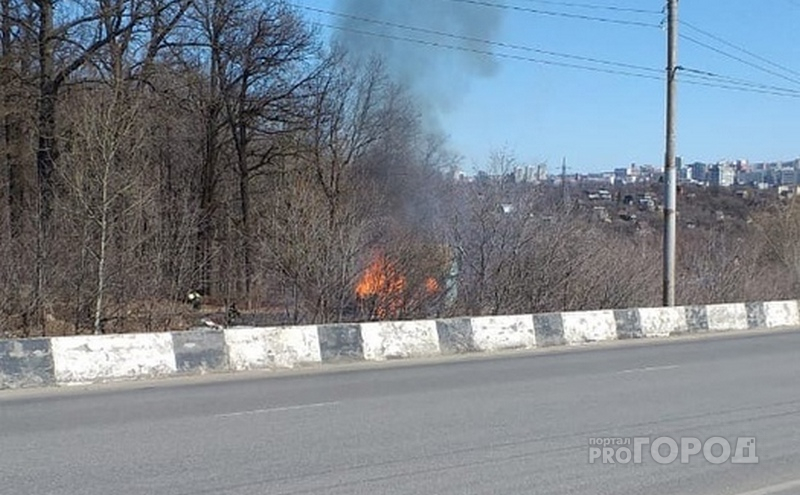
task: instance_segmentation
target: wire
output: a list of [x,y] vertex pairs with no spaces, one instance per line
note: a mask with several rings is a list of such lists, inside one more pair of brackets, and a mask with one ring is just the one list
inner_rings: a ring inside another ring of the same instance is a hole
[[342,31],[358,34],[382,38],[413,43],[426,46],[442,48],[508,59],[524,61],[548,65],[612,74],[655,80],[660,80],[663,78],[656,75],[642,74],[633,72],[561,62],[518,55],[502,53],[495,53],[491,51],[447,44],[434,41],[429,41],[386,34],[366,31],[323,23],[317,23],[319,26]]
[[754,63],[708,44],[686,35],[680,34],[681,38],[722,55],[764,72],[796,84],[800,85],[800,80],[789,77],[783,74]]
[[752,81],[745,80],[722,75],[711,72],[694,69],[680,66],[679,69],[688,76],[709,80],[716,80],[754,88],[770,90],[781,92],[800,94],[800,90],[769,85]]
[[[665,78],[655,75],[562,62],[504,53],[495,53],[491,51],[411,38],[380,33],[322,23],[315,23],[319,26],[341,31],[387,39],[412,43],[424,46],[441,48],[495,57],[587,71],[661,81]],[[758,94],[795,98],[800,98],[800,90],[795,90],[765,85],[689,68],[681,68],[690,79],[684,80],[684,84]],[[643,68],[650,72],[658,69]]]
[[724,84],[717,84],[708,82],[694,81],[687,80],[683,83],[692,85],[710,87],[714,88],[732,90],[736,91],[777,96],[795,98],[800,98],[800,92],[790,93],[776,91],[764,90],[739,86],[735,86]]
[[774,62],[726,40],[700,28],[686,21],[681,20],[680,23],[688,28],[708,37],[731,48],[733,48],[771,66],[795,75],[800,77],[800,72],[780,64]]
[[309,11],[347,19],[390,27],[421,33],[445,37],[458,40],[479,43],[492,46],[529,52],[558,57],[629,69],[659,73],[664,72],[659,69],[626,63],[552,51],[539,49],[527,46],[494,41],[478,38],[459,35],[441,31],[417,27],[347,14],[302,5],[292,4],[296,7]]
[[600,10],[605,10],[609,11],[642,14],[663,15],[663,11],[651,10],[632,8],[614,6],[610,6],[591,4],[564,2],[551,0],[520,0],[526,2],[543,4],[567,7]]
[[492,8],[516,11],[557,17],[570,18],[574,19],[632,26],[652,28],[660,28],[661,26],[657,24],[644,22],[609,18],[562,12],[545,10],[516,6],[499,4],[481,0],[441,0],[446,1],[468,4]]

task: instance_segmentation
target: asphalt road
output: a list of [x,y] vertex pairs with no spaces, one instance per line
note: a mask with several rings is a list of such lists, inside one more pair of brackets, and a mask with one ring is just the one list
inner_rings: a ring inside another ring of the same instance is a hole
[[[591,351],[535,354],[501,358],[315,374],[154,384],[86,391],[0,394],[0,494],[164,495],[215,494],[389,494],[739,494],[755,495],[800,493],[800,331],[642,346],[600,347]],[[758,464],[711,464],[698,454],[688,463],[656,464],[645,447],[640,464],[589,464],[591,437],[661,437],[757,437]]]

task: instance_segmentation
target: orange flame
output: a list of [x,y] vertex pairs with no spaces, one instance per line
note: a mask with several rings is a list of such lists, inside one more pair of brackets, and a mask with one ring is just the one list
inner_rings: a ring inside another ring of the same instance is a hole
[[374,260],[367,269],[356,287],[356,292],[358,296],[363,298],[386,293],[394,293],[402,291],[405,287],[405,278],[398,273],[394,265],[381,255]]
[[395,263],[387,259],[385,255],[381,254],[374,258],[361,277],[355,288],[355,292],[359,299],[371,306],[371,313],[380,319],[397,318],[408,303],[419,303],[441,291],[441,287],[437,279],[433,277],[427,277],[414,293],[415,295],[407,294],[407,279],[398,269]]
[[396,315],[402,307],[402,294],[406,286],[406,280],[398,271],[393,263],[390,262],[381,254],[369,266],[355,288],[357,296],[362,299],[375,298],[375,315],[384,318]]
[[432,277],[428,277],[425,282],[425,290],[428,295],[432,295],[438,293],[440,289],[439,283],[436,279]]

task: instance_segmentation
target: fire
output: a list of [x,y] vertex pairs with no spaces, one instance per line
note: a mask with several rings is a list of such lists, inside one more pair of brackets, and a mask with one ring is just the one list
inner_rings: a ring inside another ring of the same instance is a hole
[[441,291],[440,283],[433,277],[427,277],[414,292],[416,296],[407,292],[408,282],[395,263],[387,259],[386,255],[380,254],[373,259],[356,285],[355,292],[359,299],[371,307],[370,313],[381,319],[393,318],[398,317],[408,304],[415,302],[419,303]]
[[356,294],[362,298],[367,298],[371,296],[384,294],[401,292],[405,287],[405,278],[399,274],[394,264],[389,262],[382,254],[374,260],[367,269],[356,287]]
[[425,282],[425,290],[428,295],[432,295],[438,293],[440,289],[439,283],[436,279],[432,277],[428,277]]
[[406,285],[406,280],[399,272],[394,263],[389,262],[384,255],[377,256],[367,269],[356,287],[356,293],[359,298],[366,299],[374,298],[376,316],[384,318],[396,315],[403,306],[402,295]]

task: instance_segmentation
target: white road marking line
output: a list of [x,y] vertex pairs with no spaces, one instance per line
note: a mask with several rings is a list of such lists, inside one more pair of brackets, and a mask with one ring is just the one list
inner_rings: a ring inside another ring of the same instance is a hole
[[625,374],[637,372],[642,372],[663,371],[675,369],[679,367],[678,365],[668,365],[666,366],[644,367],[642,368],[630,369],[617,372],[620,374]]
[[800,487],[800,479],[791,481],[784,483],[770,486],[738,494],[739,495],[768,495],[782,492],[783,491]]
[[276,412],[294,411],[298,410],[318,408],[334,406],[339,404],[339,402],[324,402],[322,403],[318,403],[290,406],[261,409],[220,414],[215,415],[215,417],[222,418],[235,417],[249,415],[264,414]]

